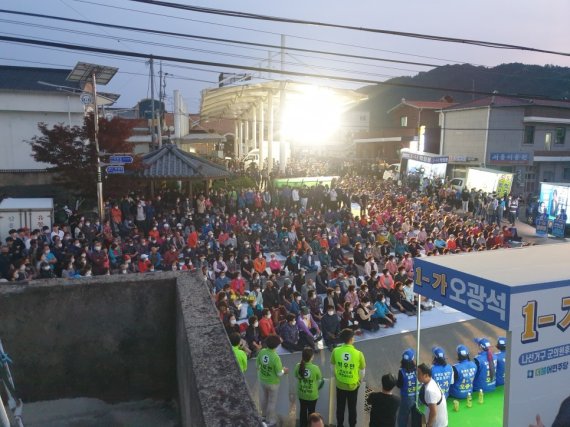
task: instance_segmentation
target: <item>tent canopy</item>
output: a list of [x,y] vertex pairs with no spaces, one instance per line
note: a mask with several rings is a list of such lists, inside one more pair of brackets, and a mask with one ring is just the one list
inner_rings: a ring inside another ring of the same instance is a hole
[[[251,111],[252,107],[258,105],[273,96],[276,117],[279,113],[279,107],[280,93],[302,94],[315,87],[315,85],[290,81],[273,80],[256,83],[246,82],[244,84],[206,90],[202,91],[201,108],[201,118],[206,119],[238,119],[244,117]],[[334,92],[335,98],[339,98],[345,110],[352,108],[359,102],[367,99],[366,95],[352,90],[323,87],[321,88]]]

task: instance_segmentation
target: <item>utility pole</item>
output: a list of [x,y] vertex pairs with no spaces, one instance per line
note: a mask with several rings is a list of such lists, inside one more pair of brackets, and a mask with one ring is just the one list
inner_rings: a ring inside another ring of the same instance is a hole
[[158,144],[159,150],[162,146],[162,124],[161,122],[163,110],[162,106],[163,96],[163,90],[162,81],[163,77],[162,68],[162,61],[160,61],[159,70],[159,110],[157,122],[157,126]]
[[155,108],[154,85],[154,60],[151,55],[149,62],[150,62],[150,74],[151,96],[151,138],[152,150],[154,150],[156,145],[155,128]]

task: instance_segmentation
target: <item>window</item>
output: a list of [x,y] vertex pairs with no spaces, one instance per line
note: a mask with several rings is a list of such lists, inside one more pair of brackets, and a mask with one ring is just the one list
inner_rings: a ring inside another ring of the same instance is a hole
[[533,126],[525,126],[524,133],[524,138],[523,143],[526,144],[534,144],[534,139],[535,127]]
[[552,132],[547,132],[545,135],[545,149],[546,151],[550,151],[551,150],[552,140]]
[[565,143],[566,128],[564,127],[557,127],[555,131],[555,137],[554,144],[561,145]]
[[361,122],[366,122],[367,120],[367,116],[365,115],[360,115],[359,118]]
[[401,115],[400,120],[401,127],[407,127],[408,123],[408,117],[406,116],[402,116]]
[[544,171],[543,174],[543,181],[546,182],[553,182],[554,180],[554,171]]
[[563,171],[563,179],[566,181],[570,181],[570,168],[564,168]]

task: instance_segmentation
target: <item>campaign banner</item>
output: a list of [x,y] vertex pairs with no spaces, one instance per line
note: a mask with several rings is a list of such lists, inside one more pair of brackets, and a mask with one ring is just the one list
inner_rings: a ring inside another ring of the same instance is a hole
[[[428,262],[416,257],[414,261],[416,266],[414,270],[414,292],[504,329],[508,329],[509,324],[508,313],[509,294],[510,288],[502,284]],[[468,254],[463,256],[473,256],[477,254]]]
[[548,284],[531,287],[528,292],[515,293],[511,295],[510,306],[511,329],[508,359],[510,364],[507,387],[506,426],[551,426],[556,418],[562,404],[570,395],[570,288],[569,283],[558,283],[549,288]]
[[548,233],[548,218],[546,215],[542,215],[538,217],[537,218],[535,222],[536,230],[536,235],[542,237],[547,237]]
[[566,223],[563,219],[556,219],[553,221],[552,230],[552,234],[556,237],[563,238],[565,237],[565,233]]

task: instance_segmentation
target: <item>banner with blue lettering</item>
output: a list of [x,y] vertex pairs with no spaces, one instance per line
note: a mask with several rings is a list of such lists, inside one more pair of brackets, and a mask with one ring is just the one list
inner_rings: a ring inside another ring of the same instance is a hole
[[552,234],[556,237],[563,238],[565,237],[565,233],[566,223],[563,219],[555,219],[553,222],[552,230]]
[[548,233],[548,218],[546,215],[542,215],[538,217],[537,218],[535,223],[536,227],[536,235],[542,237],[547,237]]
[[543,426],[551,426],[563,401],[570,396],[570,286],[550,288],[546,285],[538,290],[512,294],[510,304],[511,331],[509,346],[510,375],[506,384],[508,400],[507,426],[521,426],[536,425],[537,415],[541,420]]
[[[422,295],[504,329],[508,329],[509,325],[508,312],[508,305],[510,288],[505,285],[425,261],[420,258],[415,258],[414,291]],[[477,254],[467,254],[462,256],[473,256]]]

